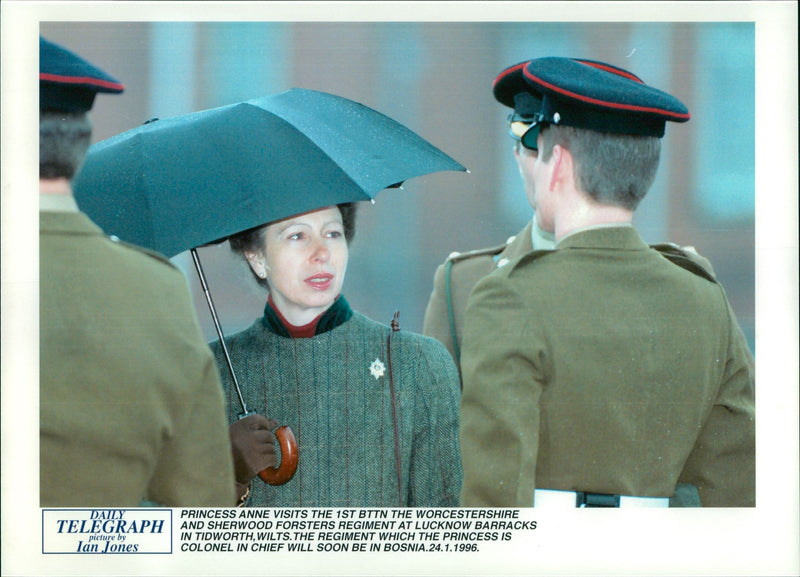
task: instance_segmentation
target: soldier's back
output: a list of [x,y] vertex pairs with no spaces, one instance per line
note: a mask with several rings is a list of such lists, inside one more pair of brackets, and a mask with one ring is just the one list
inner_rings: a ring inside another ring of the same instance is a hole
[[[535,461],[526,465],[536,471],[528,481],[538,488],[586,491],[624,495],[670,497],[679,479],[697,485],[704,504],[751,502],[752,360],[739,348],[736,327],[723,291],[711,275],[681,267],[641,242],[585,243],[577,236],[552,253],[529,253],[512,268],[502,270],[478,284],[470,300],[463,357],[465,387],[463,407],[492,405],[491,396],[504,397],[508,420],[502,428],[526,438]],[[739,467],[722,467],[704,479],[702,475],[720,465],[702,461],[731,442]],[[462,421],[470,429],[482,413],[466,408]],[[707,479],[713,477],[730,488],[711,487]],[[595,230],[592,238],[620,233]],[[530,389],[517,384],[521,379],[532,384]],[[506,471],[504,478],[515,478],[515,471]],[[730,437],[721,442],[720,430]]]
[[[161,256],[108,239],[84,215],[77,213],[42,213],[40,219],[40,343],[40,394],[41,506],[137,506],[147,495],[180,504],[185,497],[195,505],[211,502],[221,505],[232,503],[233,482],[223,460],[229,452],[219,380],[211,354],[201,335],[183,274]],[[169,466],[164,459],[177,445],[175,437],[199,412],[207,415],[207,427],[199,427],[194,438],[182,441],[188,458],[194,442],[221,458],[219,472],[207,481],[206,489],[181,487],[190,477],[172,487],[158,485],[160,481],[173,480],[170,468],[181,469],[183,457],[175,456]]]

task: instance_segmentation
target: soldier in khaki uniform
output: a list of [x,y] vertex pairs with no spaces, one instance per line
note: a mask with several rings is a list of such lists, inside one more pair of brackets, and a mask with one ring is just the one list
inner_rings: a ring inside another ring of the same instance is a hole
[[[462,253],[454,251],[435,272],[433,289],[428,302],[424,319],[423,333],[438,339],[446,346],[456,362],[460,362],[460,348],[463,335],[464,315],[469,294],[479,279],[532,250],[549,250],[555,246],[554,234],[542,229],[535,215],[522,230],[510,238],[502,245]],[[496,100],[513,110],[508,118],[509,133],[514,143],[514,153],[528,202],[535,210],[535,197],[533,183],[527,164],[522,161],[520,137],[530,126],[541,107],[541,95],[533,92],[523,78],[523,70],[527,61],[509,66],[500,73],[493,82],[493,94]],[[622,75],[633,76],[628,71],[607,65],[609,71]],[[527,151],[528,156],[536,151]]]
[[40,39],[40,504],[44,507],[131,507],[146,503],[173,506],[231,506],[236,504],[231,447],[219,377],[211,351],[201,335],[184,275],[162,256],[110,239],[78,209],[71,190],[71,179],[82,162],[92,134],[87,116],[97,92],[121,93],[124,86],[77,55],[46,40]]
[[538,154],[525,154],[535,185],[537,215],[543,228],[554,232],[557,244],[553,251],[532,251],[479,281],[468,301],[462,356],[463,381],[461,438],[464,461],[463,506],[666,506],[678,483],[696,485],[703,506],[751,506],[755,505],[754,406],[754,362],[722,288],[692,254],[675,246],[649,247],[631,224],[633,212],[655,177],[666,121],[688,121],[689,111],[675,98],[636,79],[609,72],[604,64],[545,57],[527,63],[523,72],[532,92],[543,96],[541,112],[521,140],[526,150],[538,149]]
[[[535,237],[541,240],[535,245],[541,250],[546,250],[555,244],[542,233],[533,219],[516,235],[509,238],[505,244],[494,247],[461,253],[453,252],[443,264],[437,267],[434,278],[434,286],[428,302],[424,318],[423,333],[442,342],[456,361],[460,361],[460,350],[463,334],[464,316],[468,298],[472,289],[479,280],[491,272],[505,265],[533,249]],[[534,229],[539,235],[534,237]]]
[[[423,333],[442,342],[458,364],[460,360],[460,350],[463,333],[464,317],[468,296],[476,283],[486,275],[534,249],[541,250],[553,249],[554,243],[553,234],[542,230],[534,216],[521,231],[507,240],[503,245],[461,253],[453,252],[442,265],[438,266],[434,276],[433,289],[424,315]],[[510,131],[514,141],[514,155],[519,167],[528,200],[533,205],[532,181],[524,175],[524,167],[520,163],[520,150],[519,137],[524,129],[530,125],[541,104],[541,99],[528,91],[522,76],[522,69],[526,63],[520,63],[502,70],[493,83],[493,94],[498,101],[514,110],[509,118]]]

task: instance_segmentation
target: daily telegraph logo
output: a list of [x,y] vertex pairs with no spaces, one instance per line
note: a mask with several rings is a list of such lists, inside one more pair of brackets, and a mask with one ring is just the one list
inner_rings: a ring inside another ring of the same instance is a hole
[[172,553],[172,511],[168,509],[140,508],[142,509],[43,509],[42,514],[42,552],[60,554],[125,554],[148,553]]

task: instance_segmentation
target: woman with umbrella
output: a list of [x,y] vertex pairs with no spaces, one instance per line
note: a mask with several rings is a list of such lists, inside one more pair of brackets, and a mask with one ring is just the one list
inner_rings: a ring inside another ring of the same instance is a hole
[[[459,386],[457,370],[446,349],[438,341],[377,323],[353,310],[341,292],[348,261],[348,248],[355,232],[356,205],[350,202],[300,214],[231,236],[231,248],[245,259],[258,283],[269,290],[264,315],[244,331],[226,338],[227,349],[246,402],[259,413],[291,427],[298,438],[299,466],[293,479],[278,487],[257,481],[251,483],[247,506],[315,506],[319,507],[386,506],[457,506],[462,476],[458,436]],[[236,392],[220,342],[212,343],[229,399],[229,421],[237,421]]]
[[[251,505],[328,506],[456,505],[462,477],[458,439],[459,388],[457,370],[445,348],[438,341],[378,324],[353,311],[341,294],[355,217],[354,201],[372,199],[381,189],[396,188],[409,178],[444,170],[466,170],[463,166],[406,127],[368,107],[337,95],[297,88],[277,94],[166,119],[156,119],[93,146],[76,181],[77,203],[109,235],[158,251],[169,258],[190,249],[220,339],[213,345],[229,397],[230,434],[240,498]],[[270,294],[264,315],[247,330],[224,339],[196,249],[227,239],[244,258]],[[276,435],[281,442],[280,468],[275,448]],[[253,480],[257,473],[269,486]]]

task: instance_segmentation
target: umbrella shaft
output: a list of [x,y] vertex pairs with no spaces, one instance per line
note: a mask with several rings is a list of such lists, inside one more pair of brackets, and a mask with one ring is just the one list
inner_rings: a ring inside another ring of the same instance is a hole
[[233,383],[243,410],[244,415],[249,413],[240,388],[225,341],[223,333],[216,312],[200,261],[199,256],[195,248],[191,248],[191,253],[202,287],[220,342],[226,362],[232,378]]

